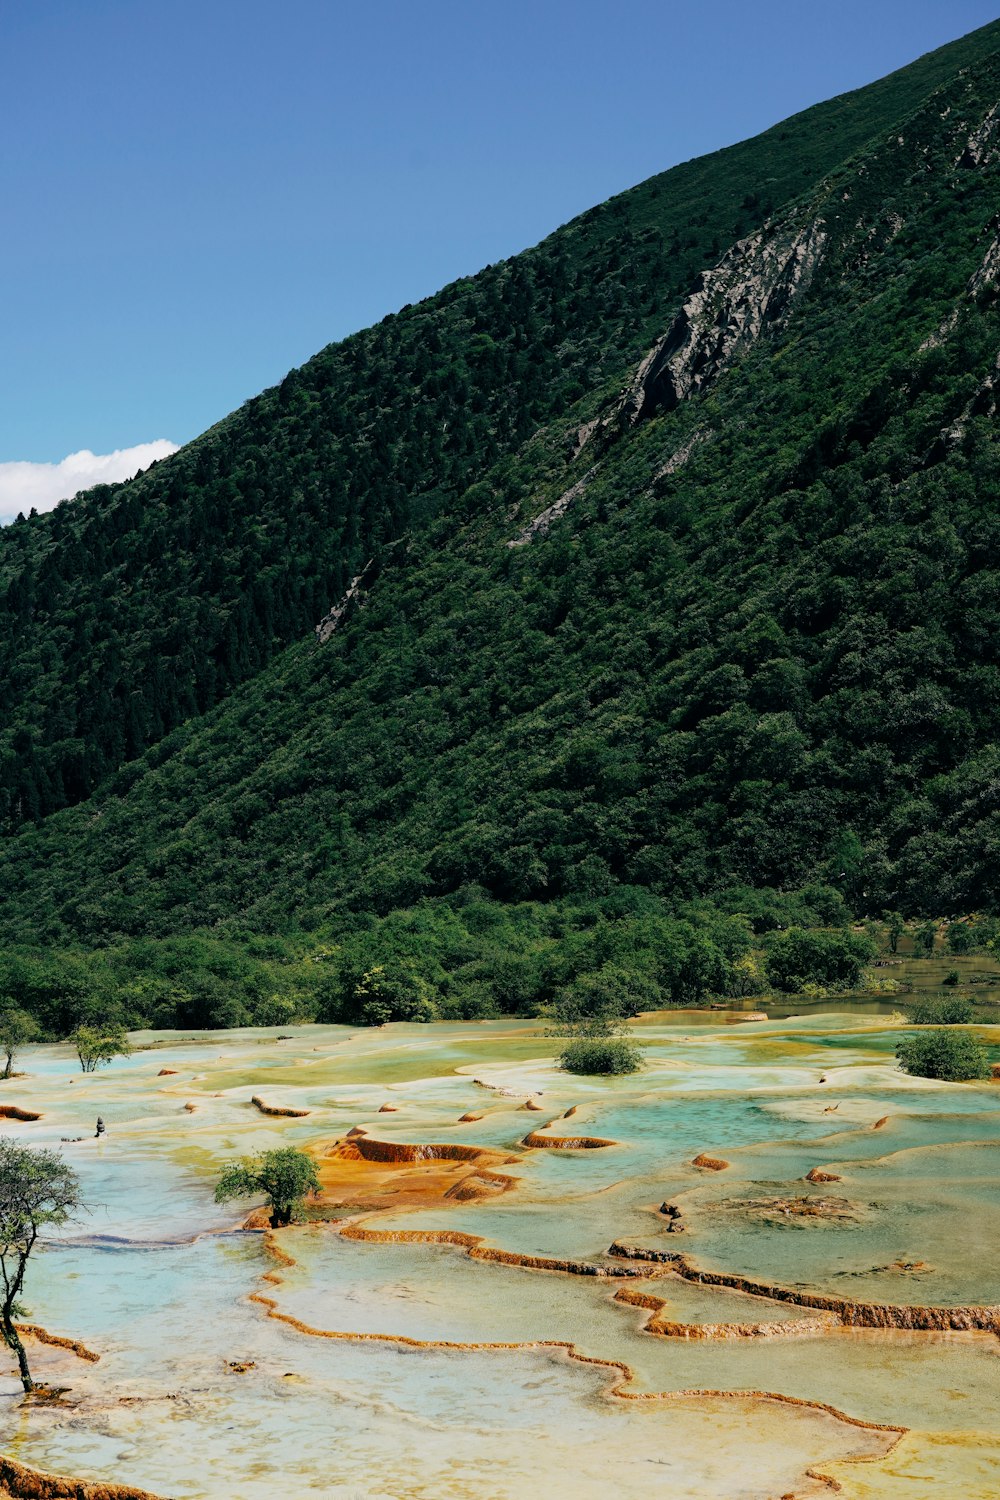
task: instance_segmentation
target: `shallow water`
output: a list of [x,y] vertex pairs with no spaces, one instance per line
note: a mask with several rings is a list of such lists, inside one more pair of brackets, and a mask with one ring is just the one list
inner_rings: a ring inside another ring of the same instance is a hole
[[[656,1013],[637,1026],[648,1066],[630,1079],[574,1079],[553,1068],[552,1043],[533,1022],[466,1023],[360,1032],[328,1026],[193,1034],[139,1033],[133,1056],[85,1077],[66,1048],[31,1047],[0,1100],[42,1112],[38,1122],[0,1122],[19,1141],[58,1146],[78,1171],[90,1213],[32,1261],[26,1298],[33,1320],[100,1353],[96,1365],[32,1342],[29,1352],[42,1377],[70,1388],[67,1406],[23,1406],[8,1371],[0,1381],[6,1453],[40,1467],[141,1485],[163,1496],[261,1497],[279,1492],[355,1496],[603,1495],[688,1497],[771,1497],[829,1492],[819,1473],[835,1475],[846,1496],[923,1500],[944,1473],[967,1500],[1000,1493],[1000,1343],[995,1334],[844,1327],[838,1315],[795,1303],[800,1294],[898,1306],[961,1307],[1000,1303],[993,1260],[999,1225],[1000,1086],[934,1084],[904,1077],[892,1062],[899,1022],[889,1013],[849,1007],[734,1024],[722,1013]],[[293,1264],[277,1262],[260,1235],[238,1232],[249,1203],[219,1208],[211,1194],[221,1165],[233,1156],[286,1143],[323,1153],[357,1125],[382,1142],[483,1146],[512,1186],[469,1200],[441,1196],[475,1171],[465,1161],[383,1167],[353,1160],[339,1182],[331,1222],[283,1231],[276,1241]],[[606,1255],[615,1240],[687,1258],[688,1270],[729,1273],[777,1289],[778,1301]],[[633,1277],[570,1275],[469,1256],[475,1242],[504,1251],[635,1271]],[[527,1149],[528,1133],[612,1142],[590,1150]],[[907,1426],[907,1435],[874,1431],[815,1407],[736,1391],[829,1405],[859,1422]],[[309,1110],[302,1119],[263,1115],[250,1101],[255,1093],[269,1105]],[[423,1234],[421,1242],[348,1238],[357,1224],[363,1232]],[[464,1246],[426,1242],[442,1230],[474,1237]],[[691,1165],[700,1152],[729,1164],[717,1172]],[[840,1179],[818,1185],[804,1179],[814,1166]],[[529,1346],[448,1350],[419,1343]],[[995,1050],[1000,1028],[976,1027]]]

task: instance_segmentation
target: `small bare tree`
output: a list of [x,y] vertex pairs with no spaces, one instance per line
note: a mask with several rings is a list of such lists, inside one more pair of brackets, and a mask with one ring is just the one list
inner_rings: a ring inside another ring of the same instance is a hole
[[29,1258],[45,1226],[61,1226],[80,1210],[79,1183],[76,1174],[56,1152],[22,1146],[7,1138],[0,1141],[0,1275],[2,1279],[0,1317],[4,1341],[15,1354],[24,1391],[28,1394],[35,1389],[24,1347],[15,1323],[17,1299],[22,1289]]

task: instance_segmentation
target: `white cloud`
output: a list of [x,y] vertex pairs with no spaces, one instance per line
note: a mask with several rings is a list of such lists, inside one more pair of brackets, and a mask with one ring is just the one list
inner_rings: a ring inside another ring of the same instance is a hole
[[152,463],[177,451],[177,445],[165,439],[160,439],[100,456],[86,449],[69,455],[59,463],[39,463],[24,461],[0,462],[0,524],[9,523],[20,511],[27,515],[32,507],[40,512],[52,509],[60,500],[73,497],[77,492],[99,483],[109,483],[129,478]]

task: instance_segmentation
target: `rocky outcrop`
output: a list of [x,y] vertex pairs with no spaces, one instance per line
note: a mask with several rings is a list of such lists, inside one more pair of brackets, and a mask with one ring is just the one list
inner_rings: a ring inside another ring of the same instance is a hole
[[691,436],[674,451],[655,473],[654,478],[659,479],[667,477],[676,472],[687,464],[696,448],[708,440],[710,434],[702,429],[697,429]]
[[610,438],[659,412],[668,411],[707,388],[744,348],[751,346],[763,333],[783,328],[797,300],[807,288],[820,261],[827,238],[823,222],[817,219],[802,226],[769,224],[755,234],[735,243],[715,267],[702,273],[694,289],[662,339],[649,352],[601,430]]
[[551,505],[541,512],[531,521],[525,525],[515,538],[507,542],[508,549],[518,548],[525,545],[535,537],[545,535],[555,521],[563,515],[574,501],[582,496],[597,470],[593,467],[581,479],[571,486]]
[[665,1201],[661,1205],[659,1211],[666,1220],[666,1233],[683,1233],[686,1227],[683,1221],[682,1211],[679,1205],[673,1204]]
[[998,141],[997,132],[1000,125],[1000,103],[991,108],[982,121],[969,135],[955,165],[962,168],[979,168],[987,165],[996,158],[998,151]]
[[841,1181],[841,1177],[837,1174],[822,1170],[818,1167],[813,1167],[806,1175],[806,1180],[811,1183],[818,1184]]
[[497,1196],[513,1185],[514,1179],[506,1175],[480,1168],[445,1191],[444,1198],[456,1201],[472,1201]]
[[1000,281],[1000,235],[995,234],[978,267],[971,277],[968,284],[968,294],[975,299],[988,289],[996,289]]
[[29,1122],[36,1121],[42,1118],[41,1113],[27,1110],[15,1105],[0,1105],[0,1118]]
[[[990,226],[993,234],[979,264],[967,282],[966,291],[969,298],[976,302],[985,292],[995,292],[1000,283],[1000,221],[995,219]],[[979,386],[958,417],[941,434],[941,440],[947,445],[961,440],[969,417],[975,415],[992,415],[995,410],[994,389],[1000,366],[999,357],[993,371]],[[959,325],[961,306],[955,306],[918,348],[920,353],[942,346]]]
[[306,1109],[298,1109],[289,1107],[271,1106],[264,1102],[260,1097],[255,1095],[251,1099],[251,1104],[264,1114],[270,1116],[301,1118],[309,1115],[310,1111]]
[[342,622],[358,598],[361,591],[361,586],[375,559],[370,559],[356,576],[352,578],[346,591],[341,599],[318,623],[315,628],[316,641],[319,646],[325,644]]
[[459,1123],[470,1123],[479,1121],[484,1118],[483,1113],[467,1112],[459,1117]]
[[388,1103],[386,1103],[380,1106],[379,1113],[398,1112],[398,1106]]
[[259,1207],[252,1210],[244,1220],[241,1226],[242,1230],[248,1232],[268,1232],[271,1227],[270,1213],[265,1207]]
[[574,459],[582,450],[599,424],[599,418],[594,418],[581,425],[577,430],[573,442],[571,455]]
[[706,1153],[701,1153],[693,1159],[691,1164],[696,1167],[717,1172],[727,1169],[731,1164],[727,1161],[720,1158],[716,1158]]
[[172,1076],[176,1075],[177,1070],[169,1068],[163,1068],[159,1070],[157,1077]]

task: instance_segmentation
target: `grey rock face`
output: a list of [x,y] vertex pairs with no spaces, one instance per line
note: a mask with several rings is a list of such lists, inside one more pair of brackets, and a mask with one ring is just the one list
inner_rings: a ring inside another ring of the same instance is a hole
[[316,643],[321,646],[330,638],[344,618],[359,595],[361,585],[371,565],[370,560],[357,576],[351,579],[349,586],[342,598],[319,622],[315,628]]
[[1000,102],[992,107],[979,125],[971,132],[955,165],[968,168],[980,167],[989,164],[997,155],[1000,143],[997,132],[1000,127]]
[[505,543],[508,548],[515,548],[525,545],[535,537],[547,533],[554,521],[564,514],[571,504],[584,493],[596,470],[596,465],[585,476],[570,487],[550,506],[545,509],[524,527],[515,538]]
[[734,244],[715,267],[702,273],[695,288],[663,338],[650,350],[605,426],[608,432],[630,428],[656,412],[667,411],[706,388],[742,349],[750,345],[766,331],[784,326],[798,297],[806,289],[821,258],[827,237],[821,219],[797,228],[789,225],[772,225]]

